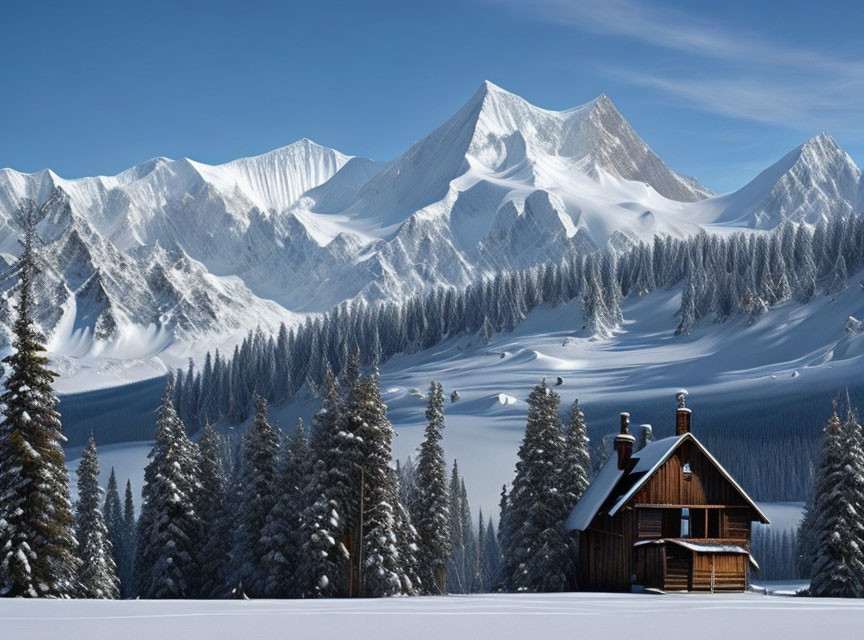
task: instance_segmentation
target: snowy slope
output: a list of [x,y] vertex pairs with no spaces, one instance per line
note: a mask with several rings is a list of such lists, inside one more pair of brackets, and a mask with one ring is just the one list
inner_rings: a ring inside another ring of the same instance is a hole
[[[566,111],[547,111],[486,81],[453,116],[394,160],[384,163],[340,153],[305,139],[263,155],[212,166],[188,159],[155,158],[115,175],[67,180],[48,170],[32,174],[0,169],[0,254],[8,264],[18,251],[15,212],[25,197],[43,205],[45,215],[38,228],[47,245],[37,313],[64,375],[67,389],[105,385],[152,375],[217,345],[229,349],[244,329],[297,321],[298,314],[324,311],[344,300],[401,299],[440,284],[461,286],[498,271],[542,264],[611,243],[620,246],[660,234],[682,237],[702,230],[767,229],[788,219],[811,221],[859,210],[864,202],[861,172],[828,136],[822,135],[794,150],[740,191],[720,196],[669,169],[636,133],[605,95]],[[8,327],[13,301],[0,298],[0,333]],[[3,267],[1,291],[8,292],[14,274]]]
[[828,134],[820,134],[793,150],[737,192],[701,203],[705,216],[717,222],[763,229],[773,228],[785,221],[816,223],[831,216],[847,215],[860,212],[864,203],[864,184],[861,171],[846,152],[839,148],[835,141]]
[[[418,353],[396,357],[382,365],[380,385],[398,436],[394,441],[394,456],[402,460],[415,454],[423,436],[425,393],[431,380],[441,381],[447,396],[456,389],[461,399],[445,405],[446,425],[443,444],[448,460],[459,459],[473,508],[496,514],[501,484],[511,481],[527,413],[526,398],[532,387],[545,377],[553,385],[561,376],[562,413],[578,397],[585,411],[592,438],[617,430],[618,411],[630,411],[633,424],[652,423],[658,438],[671,433],[674,427],[675,393],[686,386],[694,412],[694,432],[699,436],[723,434],[725,419],[743,423],[757,432],[770,419],[782,421],[777,409],[800,399],[814,407],[805,424],[816,438],[829,409],[832,396],[848,385],[856,403],[864,402],[864,387],[858,381],[864,362],[864,334],[852,334],[845,329],[849,316],[864,317],[864,296],[856,285],[833,297],[818,295],[810,304],[782,303],[751,326],[742,316],[720,324],[700,323],[689,336],[674,335],[681,292],[661,291],[627,299],[622,308],[625,321],[621,330],[607,340],[585,338],[579,304],[538,308],[512,332],[495,335],[486,346],[478,346],[474,336],[460,336]],[[273,421],[289,428],[300,417],[308,421],[319,406],[319,400],[304,396],[291,405],[270,408]],[[145,464],[143,456],[123,473],[138,474]],[[734,474],[737,461],[726,459],[718,446],[715,452]],[[784,514],[775,524],[792,520]]]

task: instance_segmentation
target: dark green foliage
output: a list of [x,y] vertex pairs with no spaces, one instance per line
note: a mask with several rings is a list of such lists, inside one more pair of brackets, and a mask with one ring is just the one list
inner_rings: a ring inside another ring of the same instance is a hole
[[502,526],[506,530],[504,538],[502,579],[504,588],[511,591],[563,591],[572,583],[575,570],[568,537],[562,523],[574,505],[563,492],[563,467],[565,444],[559,413],[559,397],[543,383],[535,387],[528,399],[529,413],[523,441],[519,451],[515,477]]
[[156,441],[150,454],[150,461],[145,469],[141,513],[138,525],[136,563],[136,594],[143,598],[181,598],[194,597],[198,590],[199,564],[199,546],[201,542],[201,521],[196,510],[198,483],[198,466],[197,451],[186,435],[185,428],[173,407],[173,390],[169,381],[157,417]]
[[451,544],[450,535],[450,513],[446,466],[441,442],[444,425],[443,405],[444,399],[443,389],[439,382],[433,381],[430,386],[426,415],[427,423],[424,440],[420,447],[415,481],[416,491],[415,502],[412,506],[411,516],[419,538],[418,560],[425,591],[429,593],[445,593],[447,588],[446,573]]
[[69,482],[62,445],[65,441],[52,387],[56,374],[47,368],[48,361],[44,354],[44,339],[35,326],[31,316],[32,282],[37,267],[35,249],[38,210],[31,201],[20,211],[24,229],[23,251],[16,264],[18,275],[18,294],[17,315],[13,328],[13,353],[3,360],[7,375],[3,383],[5,390],[0,398],[3,408],[0,430],[0,595],[31,597],[70,597],[76,592],[77,559],[73,517],[69,494]]
[[279,436],[268,421],[266,400],[255,393],[253,402],[255,411],[253,419],[243,438],[240,477],[242,501],[240,505],[238,532],[235,551],[236,556],[237,576],[242,582],[246,594],[251,597],[267,597],[267,556],[269,551],[262,543],[262,535],[270,512],[276,502],[276,469],[279,452]]

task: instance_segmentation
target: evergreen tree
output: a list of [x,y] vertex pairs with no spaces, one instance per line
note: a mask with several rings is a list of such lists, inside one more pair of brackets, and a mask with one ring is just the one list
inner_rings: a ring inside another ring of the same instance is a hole
[[136,521],[131,482],[127,480],[125,491],[123,514],[123,532],[122,539],[124,543],[122,551],[122,559],[118,566],[122,597],[127,598],[135,597],[135,560],[137,540],[137,521]]
[[413,522],[416,522],[416,515],[420,496],[420,492],[417,482],[417,466],[412,455],[408,457],[403,465],[397,458],[396,463],[396,470],[399,487],[399,500],[406,508],[411,516]]
[[3,382],[4,391],[0,399],[3,408],[0,426],[0,596],[17,597],[69,597],[75,593],[77,566],[74,520],[69,493],[69,482],[62,445],[65,441],[52,387],[56,374],[47,368],[48,360],[44,354],[44,338],[36,328],[30,311],[33,301],[32,284],[37,268],[35,251],[37,212],[36,205],[28,200],[21,212],[24,227],[23,250],[15,265],[18,275],[16,319],[13,326],[12,354],[4,358],[7,376]]
[[565,495],[565,499],[573,505],[579,500],[590,482],[591,462],[589,448],[590,441],[588,437],[584,416],[577,399],[573,403],[567,423],[563,454],[561,488]]
[[242,499],[240,506],[237,546],[235,550],[237,558],[237,574],[243,585],[246,594],[252,597],[265,597],[269,594],[267,590],[267,558],[271,550],[262,545],[262,535],[268,516],[276,501],[276,467],[279,450],[279,439],[277,433],[268,421],[266,400],[256,393],[253,400],[255,414],[243,439],[240,472]]
[[462,565],[460,569],[461,580],[467,593],[471,593],[474,585],[474,575],[476,566],[477,542],[475,535],[468,496],[464,478],[460,478],[459,499],[459,510],[461,522],[460,529],[463,538],[460,545],[463,550]]
[[445,593],[447,586],[447,561],[450,554],[450,511],[444,454],[441,444],[444,416],[443,409],[444,401],[443,386],[434,380],[430,385],[426,415],[427,423],[424,440],[420,447],[416,474],[417,502],[411,514],[419,537],[419,560],[422,571],[422,581],[428,593]]
[[449,511],[448,516],[451,541],[447,572],[447,590],[452,593],[467,593],[469,585],[466,581],[463,571],[466,557],[464,525],[462,503],[462,483],[458,468],[458,461],[454,459],[449,482]]
[[349,546],[357,546],[351,544],[349,525],[352,521],[352,513],[357,487],[353,482],[355,466],[359,464],[361,454],[357,437],[343,429],[342,406],[336,389],[331,378],[322,407],[316,414],[313,423],[312,449],[314,462],[308,495],[313,502],[305,508],[302,520],[302,561],[298,570],[301,593],[308,597],[348,596],[349,566]]
[[486,530],[486,522],[484,521],[482,509],[480,509],[478,516],[478,531],[476,539],[476,551],[474,555],[474,569],[471,590],[472,593],[483,593],[487,591],[488,587],[488,558],[486,548],[487,541]]
[[366,597],[380,597],[404,593],[404,570],[396,542],[396,509],[393,504],[397,501],[398,490],[391,469],[391,443],[394,432],[386,414],[386,406],[381,399],[376,373],[360,379],[353,387],[346,403],[344,417],[348,432],[355,434],[361,444],[362,457],[360,463],[362,473],[360,481],[363,499],[363,507],[354,511],[361,520],[362,533],[362,594]]
[[[401,589],[404,595],[415,595],[424,592],[421,565],[418,552],[419,548],[419,537],[416,529],[412,522],[410,513],[398,497],[398,487],[396,486],[397,493],[393,501],[395,508],[395,526],[396,544],[399,556]],[[393,473],[393,482],[398,486],[398,474]]]
[[309,480],[312,453],[304,423],[300,419],[291,438],[286,438],[282,448],[277,471],[277,477],[280,493],[268,516],[262,537],[263,546],[270,551],[266,561],[267,571],[267,592],[273,597],[295,597],[301,595],[296,578],[302,557],[301,514],[305,506],[306,486]]
[[572,506],[562,492],[562,467],[565,444],[558,412],[559,396],[541,383],[534,388],[528,399],[529,413],[507,511],[507,516],[502,525],[507,527],[505,538],[507,544],[503,551],[503,576],[505,588],[512,591],[563,591],[573,580],[574,568],[567,535],[563,527],[563,522]]
[[[118,579],[120,583],[120,595],[123,591],[122,578],[122,565],[125,560],[125,555],[127,542],[125,538],[125,525],[123,517],[123,510],[121,502],[114,468],[112,467],[106,491],[103,509],[103,516],[106,528]],[[78,539],[80,549],[80,536]]]
[[491,591],[498,583],[501,566],[501,558],[498,537],[492,518],[490,516],[485,531],[486,540],[484,545],[485,557],[484,565],[485,567],[486,586],[485,591]]
[[863,480],[861,430],[850,408],[846,421],[842,421],[835,410],[825,428],[816,474],[813,492],[813,515],[810,523],[813,528],[810,540],[815,543],[813,570],[810,591],[812,596],[833,597],[864,597],[864,557],[861,552],[864,539],[864,520],[861,515]]
[[[508,527],[505,526],[508,516],[509,497],[506,484],[504,484],[500,493],[499,506],[499,516],[498,543],[499,549],[506,547],[506,541],[504,540],[504,536]],[[496,581],[500,580],[501,576],[496,574]]]
[[197,593],[198,556],[201,533],[201,523],[196,511],[198,463],[196,453],[186,434],[184,426],[173,405],[173,391],[170,379],[157,414],[155,443],[149,455],[150,461],[145,469],[140,519],[138,523],[136,561],[136,592],[139,597],[152,599],[193,597]]
[[79,500],[77,504],[76,521],[76,537],[78,542],[79,574],[80,595],[85,598],[112,599],[119,597],[119,583],[110,540],[101,507],[102,491],[98,483],[99,468],[95,440],[91,434],[77,471]]
[[198,444],[200,456],[199,469],[199,488],[197,510],[201,520],[203,544],[199,552],[199,571],[198,592],[201,597],[218,597],[226,594],[229,581],[228,566],[229,562],[230,540],[226,469],[223,460],[223,443],[209,422],[205,422]]

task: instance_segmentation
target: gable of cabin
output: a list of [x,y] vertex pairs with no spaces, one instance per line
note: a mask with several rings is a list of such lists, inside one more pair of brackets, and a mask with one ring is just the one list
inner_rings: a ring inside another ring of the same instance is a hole
[[640,505],[674,505],[684,507],[697,506],[749,506],[747,500],[729,479],[716,467],[714,463],[694,441],[689,439],[680,444],[666,462],[662,464],[628,502],[629,506]]

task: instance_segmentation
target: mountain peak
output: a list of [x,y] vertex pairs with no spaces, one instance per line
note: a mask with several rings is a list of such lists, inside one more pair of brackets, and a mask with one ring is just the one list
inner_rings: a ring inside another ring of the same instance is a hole
[[807,156],[826,159],[838,157],[843,157],[848,158],[846,153],[828,133],[823,132],[807,140],[798,149],[800,157]]
[[814,223],[831,216],[852,214],[860,197],[862,173],[852,159],[829,134],[823,132],[811,138],[785,155],[739,191],[729,197],[727,209],[718,221],[745,222],[756,228],[772,228],[786,220]]

